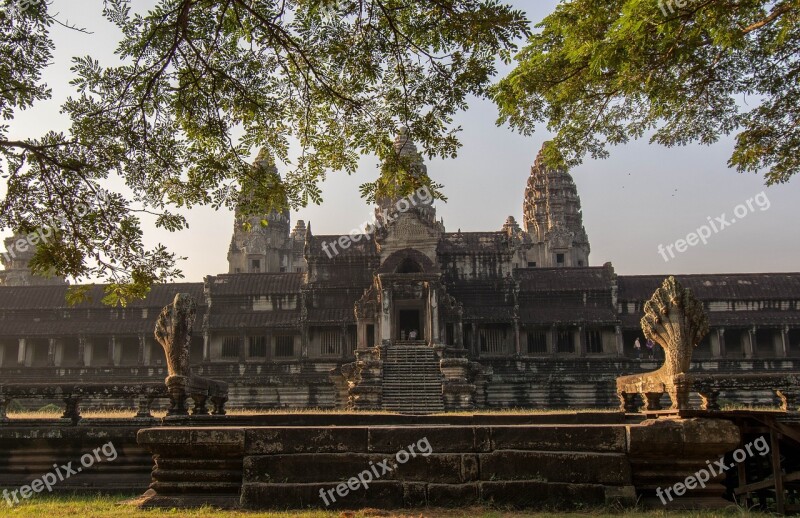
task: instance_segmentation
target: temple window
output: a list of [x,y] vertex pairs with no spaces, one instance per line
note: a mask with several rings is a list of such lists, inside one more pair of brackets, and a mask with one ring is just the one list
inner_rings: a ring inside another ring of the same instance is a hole
[[249,347],[248,356],[252,358],[265,358],[267,355],[267,338],[264,336],[254,336],[249,338]]
[[294,337],[290,335],[280,335],[276,336],[275,355],[277,357],[294,357]]

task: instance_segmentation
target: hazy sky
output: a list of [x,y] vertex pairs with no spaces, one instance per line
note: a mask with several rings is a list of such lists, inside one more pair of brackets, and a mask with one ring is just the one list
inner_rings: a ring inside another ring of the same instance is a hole
[[[609,160],[589,161],[572,171],[582,201],[584,222],[593,249],[589,259],[593,266],[612,261],[618,274],[678,273],[777,272],[800,270],[797,259],[800,248],[800,180],[766,189],[762,176],[738,174],[725,166],[734,142],[730,137],[711,147],[695,146],[668,149],[641,141],[613,149]],[[456,160],[428,161],[428,172],[436,182],[443,183],[449,202],[436,205],[448,231],[498,231],[509,214],[521,222],[523,195],[530,167],[547,134],[543,132],[527,138],[495,125],[497,111],[490,101],[473,100],[468,111],[457,118],[463,146]],[[58,114],[60,105],[73,91],[69,85],[71,56],[91,54],[106,64],[113,64],[113,53],[118,37],[115,27],[101,18],[102,1],[96,0],[55,0],[54,7],[63,18],[94,31],[90,36],[54,27],[56,49],[54,63],[44,77],[53,90],[53,100],[18,115],[12,126],[12,138],[36,137],[51,129],[66,129],[66,119]],[[188,214],[190,229],[174,234],[145,226],[147,244],[162,242],[187,259],[180,265],[189,281],[199,281],[205,275],[227,272],[226,256],[233,228],[233,213],[197,208]],[[314,234],[346,233],[369,219],[371,208],[358,197],[357,186],[376,177],[377,160],[366,158],[357,174],[331,173],[323,186],[324,204],[292,212],[293,225],[298,218],[310,221]],[[708,243],[695,245],[668,262],[658,253],[658,245],[669,245],[723,214],[738,221],[708,238]],[[527,12],[532,22],[538,22],[558,4],[555,0],[510,1]],[[764,191],[770,206],[751,203],[755,210],[737,219],[733,209]]]

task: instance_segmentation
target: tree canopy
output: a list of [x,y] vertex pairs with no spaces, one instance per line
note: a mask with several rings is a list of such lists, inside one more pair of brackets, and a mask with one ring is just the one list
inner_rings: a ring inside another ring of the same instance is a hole
[[652,142],[668,146],[716,142],[721,136],[736,133],[735,147],[728,164],[740,172],[763,172],[768,184],[783,183],[800,170],[800,0],[566,0],[539,24],[518,57],[517,68],[492,90],[500,111],[499,123],[506,123],[528,135],[541,123],[556,134],[544,157],[553,165],[576,165],[587,155],[596,158],[608,157],[608,147],[650,134]]
[[[109,281],[107,302],[114,304],[147,294],[150,284],[180,276],[175,255],[162,245],[147,250],[142,241],[141,215],[154,214],[157,226],[174,231],[187,227],[182,211],[198,205],[233,208],[238,202],[240,214],[260,214],[321,201],[319,183],[329,171],[354,172],[360,155],[376,155],[385,163],[398,165],[381,170],[400,178],[399,190],[410,193],[420,181],[435,190],[439,187],[426,176],[402,174],[402,157],[395,156],[391,140],[403,125],[428,156],[453,157],[459,146],[452,116],[467,107],[468,96],[486,96],[498,57],[509,61],[516,40],[528,33],[528,23],[523,14],[496,0],[159,0],[148,13],[135,13],[129,0],[103,0],[103,15],[119,28],[118,65],[103,66],[91,56],[73,58],[74,94],[61,107],[69,120],[69,131],[44,131],[38,139],[15,139],[7,125],[18,111],[32,108],[52,95],[42,76],[54,49],[50,33],[56,21],[48,1],[2,0],[8,9],[0,12],[0,112],[7,124],[0,125],[0,143],[7,194],[1,201],[0,227],[27,234],[60,220],[55,237],[39,244],[31,266],[36,273],[50,272],[78,280],[93,277]],[[288,165],[288,171],[277,177],[269,167],[253,166],[247,162],[257,148]],[[387,183],[378,179],[361,187],[363,196],[373,200]],[[126,193],[108,191],[108,181],[116,176],[124,182]],[[292,142],[300,145],[299,157],[289,160]],[[78,203],[87,203],[90,209],[75,211]]]

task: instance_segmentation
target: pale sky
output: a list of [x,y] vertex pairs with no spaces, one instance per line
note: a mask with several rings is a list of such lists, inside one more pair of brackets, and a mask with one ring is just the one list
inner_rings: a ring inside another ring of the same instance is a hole
[[[618,274],[717,273],[740,272],[783,272],[800,270],[797,259],[800,248],[800,180],[766,189],[762,176],[738,174],[725,166],[734,142],[731,136],[710,147],[693,146],[668,149],[642,141],[611,149],[611,158],[599,161],[588,160],[572,171],[582,202],[584,223],[592,248],[590,262],[593,267],[612,261]],[[444,184],[448,203],[437,202],[438,216],[443,217],[447,231],[498,231],[509,214],[522,223],[523,195],[530,168],[547,134],[543,131],[527,138],[495,125],[497,110],[490,101],[472,100],[469,111],[456,118],[463,146],[457,159],[428,161],[428,170],[433,180]],[[52,30],[56,45],[54,64],[46,71],[45,80],[53,90],[53,99],[17,116],[11,126],[11,138],[37,137],[49,130],[67,129],[67,121],[59,113],[59,105],[74,91],[70,86],[70,57],[91,54],[105,64],[114,64],[113,50],[119,37],[115,27],[101,17],[101,0],[54,0],[54,8],[67,20],[94,32],[89,36],[57,27]],[[204,276],[228,272],[226,256],[233,228],[233,214],[200,207],[187,213],[190,229],[175,234],[155,229],[149,222],[144,224],[147,245],[161,242],[186,259],[179,265],[188,281],[200,281]],[[369,220],[371,209],[359,196],[357,186],[376,177],[377,160],[364,158],[358,174],[331,173],[323,186],[324,204],[292,212],[292,226],[299,218],[311,223],[314,234],[346,233]],[[737,222],[668,261],[658,253],[658,245],[670,245],[723,214]],[[527,11],[530,20],[537,23],[558,4],[555,0],[510,0],[512,4]],[[755,209],[736,219],[734,208],[764,191],[770,205],[750,203]]]

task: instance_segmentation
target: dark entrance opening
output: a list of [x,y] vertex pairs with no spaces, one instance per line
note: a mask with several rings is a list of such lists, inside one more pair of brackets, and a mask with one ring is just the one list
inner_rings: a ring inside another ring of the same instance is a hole
[[419,310],[404,310],[400,309],[398,313],[398,321],[397,338],[401,340],[404,336],[406,340],[411,339],[410,334],[412,330],[416,330],[416,339],[420,340],[424,339],[424,333],[421,325],[420,312]]

